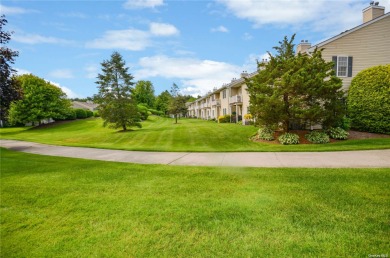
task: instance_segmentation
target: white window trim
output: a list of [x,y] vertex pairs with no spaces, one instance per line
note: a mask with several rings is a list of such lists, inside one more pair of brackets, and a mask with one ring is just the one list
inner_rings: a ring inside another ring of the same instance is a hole
[[[344,55],[339,55],[341,56],[337,56],[337,66],[336,73],[337,77],[345,78],[348,77],[348,69],[349,65],[348,67],[349,63],[348,65],[349,60],[348,56]],[[345,57],[346,59],[346,75],[344,76],[339,75],[339,58],[341,57]]]

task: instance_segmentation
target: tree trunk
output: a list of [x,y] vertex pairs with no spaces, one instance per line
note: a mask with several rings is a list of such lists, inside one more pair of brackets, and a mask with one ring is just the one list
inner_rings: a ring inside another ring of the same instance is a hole
[[283,123],[283,128],[284,126],[283,130],[286,132],[290,131],[289,130],[290,120],[289,103],[289,98],[288,94],[284,94],[283,97],[284,102],[285,106],[285,113],[287,114],[287,118],[286,119]]
[[122,125],[123,131],[124,131],[128,130],[127,129],[125,124]]
[[177,119],[177,114],[175,114],[175,122],[177,125],[177,121],[178,117]]

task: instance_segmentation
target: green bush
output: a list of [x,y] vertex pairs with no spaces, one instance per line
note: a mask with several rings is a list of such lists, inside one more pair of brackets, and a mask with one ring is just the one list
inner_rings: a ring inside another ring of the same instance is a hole
[[279,142],[284,145],[299,144],[299,136],[297,134],[291,133],[285,133],[278,137]]
[[311,131],[310,133],[305,135],[305,138],[311,142],[313,143],[320,144],[328,143],[330,142],[330,138],[329,137],[325,132],[317,131]]
[[76,114],[76,118],[78,119],[82,119],[87,118],[87,114],[86,110],[82,109],[74,109]]
[[382,65],[369,68],[358,73],[352,81],[349,89],[347,102],[348,110],[348,115],[351,119],[351,127],[358,130],[379,133],[390,133],[390,64],[386,65]]
[[94,111],[93,114],[94,117],[100,117],[99,111]]
[[350,130],[351,124],[351,119],[346,117],[343,117],[340,122],[335,125],[335,127],[339,127],[347,131]]
[[348,132],[343,129],[339,127],[335,127],[337,128],[329,128],[329,130],[327,131],[330,138],[335,139],[344,140],[348,138],[349,134]]
[[154,109],[149,108],[148,111],[152,113],[151,114],[159,116],[163,116],[165,114],[163,113],[165,112]]
[[86,110],[87,116],[87,118],[95,116],[94,115],[94,113],[92,111],[88,110]]
[[150,112],[149,112],[147,107],[141,104],[139,104],[137,105],[138,111],[140,114],[142,120],[147,120],[148,116],[152,113]]
[[274,140],[274,135],[273,137],[274,131],[272,129],[264,127],[265,128],[260,128],[258,131],[259,140],[260,139],[271,141]]
[[231,115],[226,114],[228,115],[223,115],[218,117],[218,122],[221,123],[230,123],[231,119]]

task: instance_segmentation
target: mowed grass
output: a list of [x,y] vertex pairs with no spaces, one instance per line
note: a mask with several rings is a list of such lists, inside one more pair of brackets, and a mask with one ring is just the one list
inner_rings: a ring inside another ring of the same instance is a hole
[[1,148],[1,257],[8,257],[323,257],[366,257],[370,254],[387,254],[389,250],[390,190],[390,169],[287,169],[195,167],[181,167],[158,165],[140,165],[43,156],[14,152]]
[[286,146],[275,144],[255,142],[251,141],[250,137],[257,133],[257,128],[253,126],[245,126],[234,124],[219,124],[214,122],[194,119],[180,119],[179,124],[175,124],[173,119],[151,116],[147,121],[143,122],[143,128],[125,132],[102,127],[102,120],[96,118],[74,121],[42,128],[6,128],[0,129],[0,137],[4,139],[14,139],[58,145],[77,146],[116,149],[151,151],[178,151],[211,152],[252,151],[333,151],[375,149],[390,149],[390,138],[382,139],[349,140],[330,144],[318,144]]

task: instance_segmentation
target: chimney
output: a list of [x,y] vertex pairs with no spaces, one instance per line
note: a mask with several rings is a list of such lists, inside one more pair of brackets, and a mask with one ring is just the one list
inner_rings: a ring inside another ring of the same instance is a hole
[[305,51],[311,47],[311,43],[308,42],[308,40],[301,40],[301,41],[297,46],[296,52],[298,53],[302,53],[307,52]]
[[384,15],[385,11],[385,7],[379,6],[379,2],[370,1],[370,6],[364,9],[363,10],[363,23],[365,23],[383,15]]

